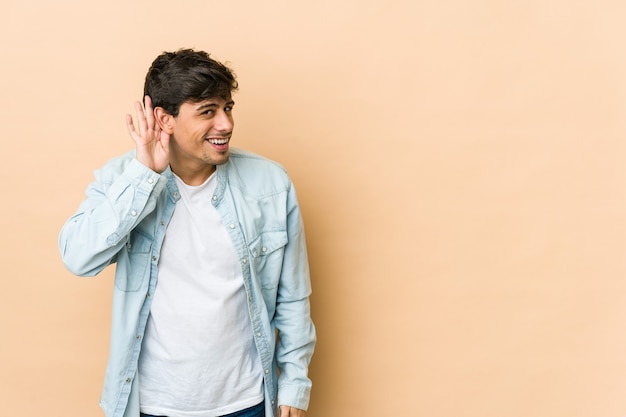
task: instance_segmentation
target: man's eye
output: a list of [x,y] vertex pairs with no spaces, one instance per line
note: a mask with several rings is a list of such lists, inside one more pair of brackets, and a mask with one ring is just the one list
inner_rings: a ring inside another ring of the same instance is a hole
[[225,112],[231,112],[233,108],[232,106],[226,106],[224,109]]
[[208,115],[210,115],[214,113],[214,111],[212,110],[207,110],[203,112],[203,114]]

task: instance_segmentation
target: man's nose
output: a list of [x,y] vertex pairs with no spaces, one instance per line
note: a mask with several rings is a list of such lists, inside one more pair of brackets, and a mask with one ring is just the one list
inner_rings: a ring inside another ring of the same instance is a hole
[[223,110],[219,110],[216,116],[215,127],[218,131],[223,132],[230,132],[233,128],[233,121],[231,115]]

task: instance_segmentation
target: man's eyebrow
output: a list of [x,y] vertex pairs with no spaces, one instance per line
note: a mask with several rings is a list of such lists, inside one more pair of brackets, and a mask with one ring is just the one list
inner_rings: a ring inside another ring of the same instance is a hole
[[219,106],[217,105],[219,104],[212,102],[208,102],[210,103],[205,103],[200,105],[195,109],[198,110],[202,110],[206,108],[215,107]]
[[[201,104],[195,109],[198,111],[203,110],[207,108],[212,108],[220,106],[217,104],[219,103],[211,102],[207,102],[202,104]],[[232,100],[230,100],[225,103],[227,106],[231,106],[235,104],[236,103]]]

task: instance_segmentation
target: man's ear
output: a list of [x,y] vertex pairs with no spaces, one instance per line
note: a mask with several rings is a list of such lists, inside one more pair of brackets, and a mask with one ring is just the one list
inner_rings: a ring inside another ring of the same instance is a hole
[[173,116],[168,113],[161,107],[155,107],[153,111],[154,111],[154,115],[155,119],[162,131],[163,131],[169,134],[173,134],[174,123],[175,121]]

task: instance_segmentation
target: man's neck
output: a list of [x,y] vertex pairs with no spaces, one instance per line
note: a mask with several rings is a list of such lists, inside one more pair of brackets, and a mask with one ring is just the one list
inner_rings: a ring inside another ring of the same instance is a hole
[[173,173],[177,175],[185,184],[192,186],[197,186],[202,184],[215,172],[216,168],[214,165],[204,165],[195,169],[187,166],[181,167],[171,163],[170,167]]

